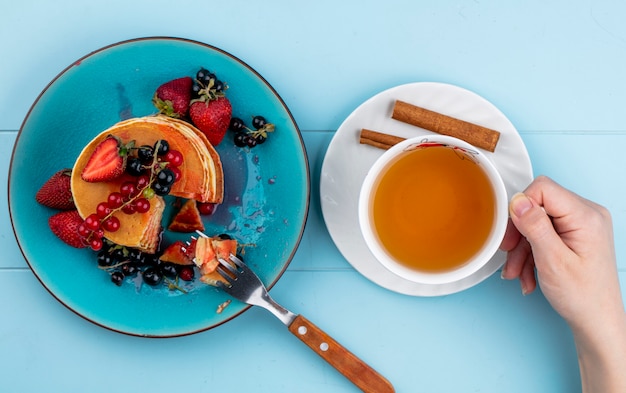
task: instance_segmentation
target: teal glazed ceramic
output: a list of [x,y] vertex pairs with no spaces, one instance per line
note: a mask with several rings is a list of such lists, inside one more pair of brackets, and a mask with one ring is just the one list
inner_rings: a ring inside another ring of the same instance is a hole
[[[227,233],[246,245],[245,260],[269,287],[273,286],[288,266],[301,239],[308,211],[310,188],[308,162],[300,131],[287,106],[266,80],[249,66],[229,53],[206,44],[177,38],[156,37],[125,41],[98,50],[76,61],[57,76],[38,97],[24,120],[13,150],[9,176],[9,211],[17,241],[27,262],[38,279],[53,296],[75,313],[96,324],[114,331],[136,336],[167,337],[191,334],[215,327],[241,314],[248,306],[234,300],[219,313],[220,306],[230,299],[227,295],[198,281],[181,284],[187,293],[169,289],[164,285],[153,288],[129,277],[120,288],[112,283],[108,274],[97,266],[96,253],[87,249],[75,249],[58,240],[48,228],[47,221],[56,211],[38,204],[34,197],[40,186],[55,172],[63,168],[71,168],[83,147],[96,135],[120,120],[155,114],[151,99],[157,87],[166,81],[184,76],[194,77],[200,66],[209,69],[228,85],[227,95],[233,104],[233,115],[248,121],[255,115],[262,115],[277,127],[265,143],[252,149],[235,147],[231,132],[217,148],[223,162],[225,181],[225,200],[213,215],[203,217],[207,235]],[[165,232],[164,244],[179,239],[189,239],[190,235]],[[171,207],[166,213],[165,222],[172,213]]]

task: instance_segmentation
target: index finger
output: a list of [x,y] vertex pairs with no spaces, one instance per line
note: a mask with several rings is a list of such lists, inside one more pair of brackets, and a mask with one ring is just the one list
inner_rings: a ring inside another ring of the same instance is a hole
[[563,218],[567,216],[578,217],[584,217],[588,213],[589,209],[594,209],[591,202],[568,190],[561,186],[553,180],[545,176],[538,176],[523,193],[531,198],[545,210],[546,214],[554,219]]

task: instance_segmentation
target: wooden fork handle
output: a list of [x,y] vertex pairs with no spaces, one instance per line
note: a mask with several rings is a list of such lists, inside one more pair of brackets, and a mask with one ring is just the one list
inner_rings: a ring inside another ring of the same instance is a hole
[[395,390],[391,383],[381,375],[341,345],[319,328],[304,317],[299,314],[288,327],[289,331],[297,337],[330,364],[351,381],[364,392],[369,393],[393,393]]

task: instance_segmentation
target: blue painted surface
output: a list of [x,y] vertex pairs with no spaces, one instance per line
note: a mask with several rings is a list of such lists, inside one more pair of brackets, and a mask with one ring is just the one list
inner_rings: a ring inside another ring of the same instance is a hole
[[170,1],[49,2],[29,0],[3,5],[0,14],[0,129],[0,266],[0,392],[64,391],[68,392],[153,391],[355,392],[353,386],[293,337],[265,310],[252,309],[227,324],[206,332],[180,338],[157,340],[125,336],[100,328],[75,315],[50,296],[27,267],[15,241],[8,216],[6,190],[10,156],[20,125],[41,90],[63,69],[91,51],[128,38],[163,35],[196,39],[229,51],[252,66],[280,93],[300,126],[311,163],[311,209],[302,241],[288,270],[271,292],[285,306],[308,317],[392,381],[399,392],[571,392],[580,390],[576,357],[570,332],[539,292],[522,298],[517,282],[503,282],[496,275],[470,290],[439,298],[418,298],[396,294],[379,287],[359,275],[339,253],[324,226],[319,203],[319,173],[326,148],[340,122],[363,101],[382,90],[405,82],[426,81],[453,83],[481,94],[505,113],[520,132],[531,158],[535,174],[546,174],[579,193],[608,207],[613,215],[622,293],[626,296],[626,213],[623,146],[626,142],[626,126],[622,110],[626,101],[626,27],[622,22],[626,4],[617,0],[504,3],[468,0],[431,2],[400,1],[324,2],[295,5],[287,1],[177,2],[186,13],[173,21]]

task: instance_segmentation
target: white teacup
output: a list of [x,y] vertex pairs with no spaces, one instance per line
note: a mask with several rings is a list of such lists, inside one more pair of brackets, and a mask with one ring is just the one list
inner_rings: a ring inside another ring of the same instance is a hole
[[359,219],[361,231],[369,248],[378,261],[390,271],[401,277],[414,282],[434,285],[456,282],[474,274],[494,256],[504,236],[508,219],[508,197],[502,178],[486,154],[464,141],[448,136],[437,135],[426,137],[422,136],[405,140],[386,151],[371,167],[362,185],[359,201]]

